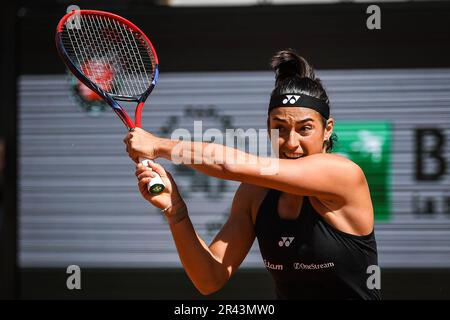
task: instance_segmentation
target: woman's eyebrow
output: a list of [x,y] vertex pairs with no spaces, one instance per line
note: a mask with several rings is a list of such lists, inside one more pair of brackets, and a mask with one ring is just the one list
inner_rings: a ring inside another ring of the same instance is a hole
[[[307,118],[303,119],[295,122],[298,123],[302,123],[310,121],[314,122],[314,119],[310,118]],[[271,119],[281,122],[286,123],[289,121],[283,118],[275,117]]]

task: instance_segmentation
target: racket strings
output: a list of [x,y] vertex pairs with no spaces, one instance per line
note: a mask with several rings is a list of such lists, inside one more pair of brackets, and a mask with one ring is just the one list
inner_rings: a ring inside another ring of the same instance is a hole
[[106,91],[112,91],[110,90],[105,90],[112,88],[112,83],[106,79],[105,72],[108,67],[112,67],[108,60],[105,48],[100,46],[97,47],[94,53],[91,47],[93,43],[101,43],[101,40],[97,38],[95,33],[89,31],[86,27],[87,23],[87,19],[84,19],[82,26],[80,22],[80,28],[74,29],[67,29],[72,47],[72,52],[75,56],[78,63],[79,68],[89,79]]
[[142,35],[116,20],[106,16],[86,15],[81,15],[78,27],[76,28],[66,23],[63,29],[62,36],[63,44],[70,58],[84,74],[87,77],[104,91],[116,95],[128,97],[136,97],[145,92],[151,84],[154,77],[155,58]]
[[[145,66],[142,62],[139,66],[136,65],[143,61],[141,55],[139,51],[136,53],[137,44],[135,40],[135,37],[132,33],[130,36],[131,30],[122,30],[118,25],[117,21],[113,21],[120,33],[123,38],[128,40],[127,41],[118,43],[121,47],[122,50],[118,50],[118,54],[120,55],[122,61],[126,61],[122,53],[126,52],[130,55],[132,63],[129,65],[129,69],[123,68],[127,77],[128,81],[132,83],[135,82],[141,84],[140,80],[139,78],[143,79],[144,75],[148,83],[151,82],[148,77],[145,71]],[[133,41],[136,45],[132,46]],[[145,90],[147,86],[145,86],[144,89]]]

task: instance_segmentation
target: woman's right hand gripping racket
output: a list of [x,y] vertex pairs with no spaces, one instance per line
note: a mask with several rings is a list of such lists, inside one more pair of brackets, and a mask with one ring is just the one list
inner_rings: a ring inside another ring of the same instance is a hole
[[[65,15],[60,21],[57,27],[55,40],[58,51],[62,59],[71,72],[84,84],[107,102],[129,130],[141,126],[141,120],[142,110],[145,102],[155,86],[158,78],[158,59],[152,44],[145,34],[131,22],[121,17],[111,13],[93,10],[75,10]],[[160,194],[166,187],[158,174],[148,186],[149,192],[153,194]],[[138,103],[135,110],[135,124],[118,101],[129,101]],[[140,162],[147,166],[146,159],[139,158]]]

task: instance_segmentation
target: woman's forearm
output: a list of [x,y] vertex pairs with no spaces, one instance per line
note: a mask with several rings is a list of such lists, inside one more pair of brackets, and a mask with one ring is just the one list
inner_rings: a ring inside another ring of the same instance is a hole
[[[183,218],[177,218],[175,221],[168,219],[170,228],[181,262],[189,277],[197,289],[203,294],[209,294],[214,292],[221,288],[228,279],[228,274],[226,269],[219,260],[210,250],[209,248],[196,232],[188,215],[186,206],[184,205],[175,209],[177,212],[172,213],[173,216],[180,216],[180,214],[187,215]],[[185,210],[184,214],[181,210]]]
[[213,143],[182,141],[163,139],[159,145],[157,152],[159,156],[172,161],[177,164],[183,164],[195,169],[207,175],[229,180],[247,182],[251,182],[252,177],[264,174],[270,174],[269,170],[273,169],[275,162],[279,159],[260,157],[229,147]]

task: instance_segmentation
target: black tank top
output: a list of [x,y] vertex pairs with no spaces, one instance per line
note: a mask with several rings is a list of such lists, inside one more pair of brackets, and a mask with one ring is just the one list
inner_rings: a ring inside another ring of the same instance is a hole
[[293,220],[282,219],[278,214],[278,202],[281,192],[276,190],[269,190],[258,211],[255,224],[255,231],[264,263],[274,280],[278,299],[381,299],[380,289],[368,289],[367,280],[371,274],[366,271],[370,265],[378,265],[376,242],[374,232],[364,236],[357,236],[342,232],[329,225],[315,210],[310,203],[309,198],[305,196],[301,210],[297,219]]

